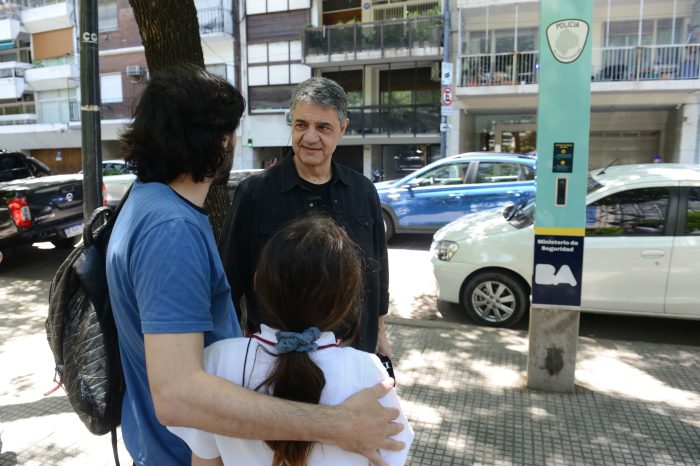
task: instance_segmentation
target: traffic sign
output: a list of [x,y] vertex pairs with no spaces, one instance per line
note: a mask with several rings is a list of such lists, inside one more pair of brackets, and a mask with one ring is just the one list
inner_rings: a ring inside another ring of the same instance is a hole
[[453,88],[448,86],[449,87],[445,87],[442,89],[441,98],[441,104],[444,106],[449,106],[453,103],[454,99],[454,93]]
[[453,83],[453,64],[450,62],[442,62],[441,67],[441,86],[451,86]]

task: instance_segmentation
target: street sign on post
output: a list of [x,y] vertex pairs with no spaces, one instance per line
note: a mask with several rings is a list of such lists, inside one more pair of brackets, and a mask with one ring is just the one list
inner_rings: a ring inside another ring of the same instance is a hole
[[591,31],[593,0],[562,1],[558,0],[541,0],[540,56],[537,126],[537,178],[534,255],[534,266],[532,282],[532,304],[529,336],[528,387],[559,391],[573,391],[582,282],[585,224],[585,210],[589,141],[590,112]]

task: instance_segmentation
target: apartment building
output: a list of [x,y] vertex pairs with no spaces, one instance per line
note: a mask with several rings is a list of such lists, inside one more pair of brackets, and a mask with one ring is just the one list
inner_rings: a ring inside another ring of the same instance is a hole
[[[700,0],[594,0],[593,22],[589,38],[592,46],[590,140],[590,168],[600,167],[616,159],[621,163],[648,163],[658,156],[667,162],[700,163],[700,148],[698,144],[698,123],[700,115],[700,89],[698,52],[700,47]],[[489,150],[519,152],[535,151],[539,60],[540,1],[502,0],[495,1],[460,0],[455,6],[453,25],[457,82],[455,104],[459,109],[450,117],[456,136],[451,138],[447,154],[473,150]]]
[[[80,84],[78,30],[79,19],[78,0],[12,0],[0,4],[0,148],[8,150],[22,150],[45,162],[56,173],[72,173],[81,169]],[[133,109],[148,79],[148,70],[139,31],[128,0],[98,0],[102,159],[118,158],[118,134],[130,120]],[[196,0],[203,54],[207,69],[224,77],[235,83],[232,0]]]
[[373,170],[381,170],[387,178],[395,178],[428,162],[439,153],[440,65],[442,58],[442,27],[441,0],[323,0],[247,0],[242,15],[241,41],[243,69],[242,87],[248,98],[248,115],[242,126],[242,147],[235,163],[242,167],[263,167],[284,154],[290,143],[289,96],[295,85],[311,76],[324,76],[339,82],[348,93],[350,123],[345,137],[334,153],[334,159],[371,177]]
[[[440,135],[440,64],[443,52],[443,0],[246,0],[238,3],[237,32],[234,27],[233,0],[195,0],[206,68],[227,78],[241,89],[249,103],[238,133],[236,168],[264,167],[287,151],[290,143],[289,97],[295,85],[311,76],[325,76],[337,81],[348,91],[350,126],[334,158],[370,176],[380,169],[389,180],[430,162],[438,156]],[[595,0],[590,39],[593,49],[590,167],[601,166],[617,158],[618,163],[649,162],[659,157],[668,162],[700,162],[699,122],[700,118],[700,0]],[[539,60],[539,0],[451,0],[451,50],[455,67],[455,111],[448,118],[447,155],[476,150],[516,152],[535,151]],[[80,87],[77,30],[77,0],[17,0],[0,3],[0,148],[30,152],[59,174],[80,169]],[[103,158],[117,157],[117,138],[149,76],[138,30],[128,0],[98,0],[102,118]]]

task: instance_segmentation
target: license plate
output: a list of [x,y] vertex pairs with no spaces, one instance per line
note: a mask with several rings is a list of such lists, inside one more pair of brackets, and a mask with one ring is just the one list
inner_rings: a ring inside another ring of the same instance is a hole
[[83,223],[64,228],[64,233],[67,238],[73,237],[81,234],[83,230]]

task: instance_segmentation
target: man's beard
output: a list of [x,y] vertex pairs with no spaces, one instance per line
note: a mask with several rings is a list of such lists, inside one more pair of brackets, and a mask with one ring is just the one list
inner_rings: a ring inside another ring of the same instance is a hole
[[226,185],[229,179],[230,174],[233,164],[233,155],[234,151],[233,138],[228,143],[227,147],[222,151],[224,155],[224,160],[222,164],[218,169],[212,178],[212,186]]

